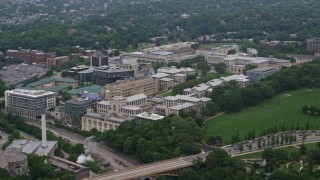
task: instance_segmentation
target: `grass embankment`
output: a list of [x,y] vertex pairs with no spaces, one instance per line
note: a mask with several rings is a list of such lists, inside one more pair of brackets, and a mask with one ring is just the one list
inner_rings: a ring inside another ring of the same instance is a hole
[[[262,151],[249,154],[246,154],[237,156],[238,158],[245,159],[253,159],[262,158],[263,149]],[[288,147],[278,148],[281,149],[288,151],[286,152],[292,153],[294,151],[300,150],[296,147],[292,146]]]
[[318,116],[306,115],[302,113],[302,108],[304,105],[320,107],[320,89],[311,89],[311,91],[306,89],[300,89],[302,90],[293,91],[281,94],[254,107],[243,109],[241,112],[221,115],[221,116],[208,120],[205,126],[207,136],[218,135],[222,136],[225,143],[228,143],[230,140],[232,135],[239,131],[242,138],[253,128],[258,136],[265,128],[271,128],[275,126],[280,126],[284,123],[291,125],[292,123],[296,124],[298,121],[300,125],[304,125],[307,122],[309,122],[310,126],[316,127],[320,127],[320,119]]

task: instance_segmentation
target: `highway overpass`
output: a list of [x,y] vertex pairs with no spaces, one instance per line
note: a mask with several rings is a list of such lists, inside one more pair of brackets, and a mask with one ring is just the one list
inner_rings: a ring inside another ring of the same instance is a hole
[[202,153],[197,155],[184,157],[182,158],[178,158],[162,161],[157,162],[139,166],[132,168],[119,172],[110,173],[99,175],[95,177],[90,178],[90,179],[95,180],[128,180],[137,179],[150,176],[165,175],[174,175],[178,176],[180,170],[191,166],[192,166],[193,159],[194,160],[198,158],[204,158],[209,154],[207,153]]

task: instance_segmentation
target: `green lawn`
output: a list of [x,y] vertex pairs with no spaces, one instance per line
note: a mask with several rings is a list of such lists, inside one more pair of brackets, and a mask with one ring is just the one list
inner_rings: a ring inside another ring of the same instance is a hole
[[263,157],[262,156],[262,152],[264,151],[259,151],[261,152],[257,152],[249,154],[248,154],[237,156],[238,158],[245,159],[255,159]]
[[[248,154],[237,156],[238,158],[245,159],[251,159],[262,158],[262,152],[264,151],[259,151],[261,152],[257,152],[249,154]],[[281,149],[288,151],[286,152],[293,153],[291,152],[299,150],[298,148],[291,146],[289,147],[278,148]]]
[[169,96],[173,96],[171,89],[170,91],[166,92],[162,94],[159,94],[164,97]]
[[[307,115],[303,114],[301,108],[305,105],[312,105],[320,108],[320,89],[312,89],[312,91],[308,91],[305,89],[301,89],[301,90],[284,93],[270,100],[265,101],[257,106],[245,109],[237,113],[225,114],[215,118],[211,119],[206,123],[205,127],[207,136],[215,135],[219,135],[223,137],[224,142],[230,141],[231,137],[236,131],[240,131],[240,136],[242,137],[250,130],[255,129],[256,134],[260,134],[263,129],[268,128],[274,127],[276,125],[281,125],[284,123],[291,125],[292,123],[296,124],[298,121],[302,126],[308,121],[310,125],[316,127],[320,127],[320,118],[316,116]],[[286,94],[290,94],[290,96],[284,95]]]
[[307,148],[308,149],[316,148],[316,146],[318,142],[314,143],[305,144],[305,145]]
[[300,170],[301,164],[298,162],[294,162],[290,164],[289,168],[292,169],[296,171]]

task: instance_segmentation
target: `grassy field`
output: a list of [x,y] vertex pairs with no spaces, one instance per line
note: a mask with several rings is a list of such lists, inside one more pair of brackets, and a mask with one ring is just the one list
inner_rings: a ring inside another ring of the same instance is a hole
[[205,126],[207,136],[215,135],[219,135],[223,137],[223,141],[227,144],[231,137],[236,131],[240,131],[240,136],[242,137],[250,130],[255,129],[256,134],[260,134],[264,129],[273,127],[276,125],[281,125],[284,123],[291,125],[292,123],[296,124],[298,121],[300,125],[304,125],[307,121],[312,126],[316,127],[320,127],[320,117],[302,114],[302,106],[307,105],[312,105],[320,108],[320,89],[312,89],[312,91],[304,89],[300,89],[302,90],[288,92],[277,96],[270,100],[261,103],[257,106],[251,108],[247,108],[238,113],[226,114],[216,117],[212,119],[208,120]]
[[313,143],[305,144],[306,148],[309,149],[316,148],[316,145],[319,143],[317,142],[318,143]]
[[[237,156],[238,158],[245,159],[251,159],[262,158],[262,152],[264,151],[259,151],[261,152],[257,152],[249,154],[248,154]],[[281,149],[288,151],[290,153],[294,151],[300,150],[298,148],[291,146],[290,147],[278,148]]]
[[159,94],[164,97],[169,96],[173,96],[171,89],[170,91],[166,92],[162,94]]

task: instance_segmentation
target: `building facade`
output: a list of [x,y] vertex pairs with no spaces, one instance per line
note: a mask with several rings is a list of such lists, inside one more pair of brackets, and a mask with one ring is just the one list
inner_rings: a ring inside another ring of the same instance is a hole
[[110,101],[103,101],[97,102],[97,107],[96,114],[94,111],[90,111],[82,117],[81,121],[81,125],[83,130],[89,131],[94,128],[102,132],[108,130],[112,129],[116,129],[123,122],[129,120],[134,120],[136,115],[140,114],[147,111],[151,111],[152,108],[147,101],[147,96],[143,94],[137,94],[139,95],[129,96],[130,97],[117,96],[113,97]]
[[96,111],[97,109],[97,103],[101,101],[102,99],[102,97],[98,95],[89,93],[85,93],[79,98],[69,100],[65,102],[65,111],[66,119],[65,124],[69,124],[69,125],[77,127],[81,125],[81,117],[85,115],[88,111]]
[[313,52],[317,55],[320,55],[320,38],[310,38],[312,39],[308,39],[307,42],[307,50]]
[[142,93],[147,95],[151,95],[158,92],[158,80],[155,79],[150,77],[146,78],[137,79],[129,80],[120,80],[114,83],[107,84],[102,88],[101,93],[105,99],[110,100],[114,97],[117,96],[121,96],[126,97],[131,96]]
[[94,68],[93,71],[92,79],[93,83],[95,83],[102,86],[105,86],[106,84],[115,82],[118,80],[123,80],[126,78],[134,77],[134,71],[129,69],[118,69],[110,67],[101,67],[97,68]]
[[0,167],[9,171],[10,174],[13,175],[17,176],[27,174],[29,171],[28,167],[28,163],[27,156],[23,153],[22,153],[20,149],[16,148],[7,148],[4,153],[0,157]]
[[139,114],[135,116],[135,120],[134,118],[135,123],[142,124],[149,124],[151,125],[155,123],[156,121],[161,120],[166,116],[162,116],[157,114],[146,112],[143,113]]
[[247,71],[246,74],[249,78],[251,82],[255,83],[259,83],[261,79],[263,79],[274,74],[275,73],[279,71],[279,69],[278,68],[270,67],[266,67],[264,68],[257,68],[250,70]]
[[54,108],[56,105],[56,94],[53,92],[41,90],[30,90],[20,89],[17,89],[9,91],[9,90],[5,92],[5,109],[7,113],[10,113],[31,119],[36,119],[41,116],[42,113],[47,109]]
[[187,111],[194,110],[199,112],[202,108],[206,106],[207,103],[211,102],[211,98],[202,97],[200,98],[194,97],[187,95],[178,95],[176,96],[168,96],[163,98],[164,100],[165,114],[166,116],[171,114],[178,115],[182,111]]
[[100,52],[95,52],[90,58],[90,63],[91,67],[96,67],[107,66],[109,65],[108,60],[108,56],[105,55]]
[[76,80],[64,78],[47,78],[25,85],[28,87],[30,87],[40,89],[50,89],[61,86],[68,86],[74,89],[78,87],[78,82]]
[[120,118],[112,117],[95,113],[90,112],[83,116],[81,120],[81,126],[82,130],[87,131],[91,131],[89,130],[95,129],[101,132],[103,132],[109,130],[116,130],[119,126],[120,124],[124,122],[124,120]]
[[46,64],[47,57],[48,58],[54,58],[56,57],[56,53],[51,53],[53,52],[47,53],[46,53],[42,51],[34,50],[30,50],[20,49],[18,50],[7,50],[5,54],[8,58],[9,57],[20,59],[24,61],[25,63],[30,64],[35,63],[39,64],[42,63]]
[[60,66],[65,63],[68,62],[69,62],[70,58],[69,60],[69,56],[60,56],[62,57],[51,58],[47,58],[46,61],[46,65],[47,67],[56,66]]
[[212,64],[225,63],[227,66],[227,71],[231,73],[240,74],[241,74],[244,72],[245,68],[245,66],[250,64],[253,65],[257,66],[257,68],[268,67],[268,58],[256,57],[250,57],[246,55],[242,54],[228,55],[219,54],[215,53],[209,53],[205,58],[207,62],[207,63]]

